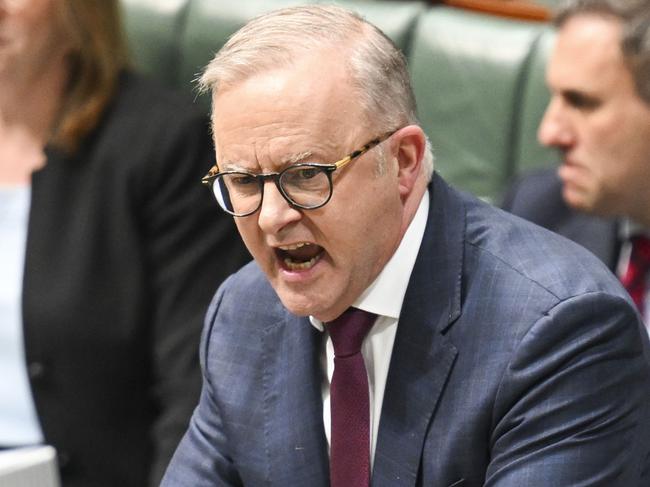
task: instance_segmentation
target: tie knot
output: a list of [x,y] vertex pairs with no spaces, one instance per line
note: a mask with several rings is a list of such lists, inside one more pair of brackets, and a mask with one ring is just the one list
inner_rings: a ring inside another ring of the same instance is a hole
[[360,352],[361,347],[363,340],[374,323],[376,316],[375,314],[351,307],[346,310],[342,315],[327,324],[327,328],[330,334],[336,357],[346,357]]
[[643,236],[636,236],[631,239],[632,245],[632,252],[630,258],[635,264],[643,268],[650,267],[650,238]]

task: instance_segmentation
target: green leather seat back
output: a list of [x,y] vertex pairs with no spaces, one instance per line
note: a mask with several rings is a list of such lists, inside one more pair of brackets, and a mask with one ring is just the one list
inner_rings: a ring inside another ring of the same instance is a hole
[[515,152],[515,157],[512,178],[516,177],[522,173],[534,168],[555,165],[558,158],[558,153],[541,145],[537,139],[537,131],[549,100],[549,91],[545,82],[546,63],[549,58],[555,35],[553,27],[548,26],[544,31],[533,47],[530,60],[528,72],[524,82],[521,101],[515,122],[519,128],[516,138],[513,143]]
[[189,0],[121,0],[125,27],[130,50],[135,64],[140,71],[159,79],[165,84],[176,87],[178,83],[179,41],[183,26]]
[[[226,0],[191,0],[188,10],[187,20],[180,44],[181,57],[180,62],[180,80],[183,85],[191,85],[213,56],[232,34],[252,18],[265,12],[288,6],[309,3],[333,3],[328,1],[282,0],[248,0],[236,3]],[[348,0],[337,3],[352,10],[358,11],[366,18],[382,29],[400,48],[407,49],[416,19],[427,6],[418,2],[410,2],[388,1],[384,2],[352,1]],[[201,97],[199,101],[207,107],[209,103],[206,97]]]
[[407,56],[410,52],[412,38],[415,26],[420,15],[426,11],[428,7],[424,2],[395,1],[385,0],[379,1],[357,0],[341,0],[336,2],[321,0],[316,2],[322,4],[334,3],[343,7],[359,13],[363,17],[384,32]]
[[489,201],[497,201],[513,170],[514,159],[513,155],[517,114],[531,49],[543,28],[542,24],[513,20],[444,7],[432,8],[422,16],[416,30],[410,62],[420,119],[431,140],[436,158],[436,168],[448,181]]
[[[179,66],[181,86],[191,89],[195,89],[195,81],[208,63],[225,43],[229,37],[249,20],[265,12],[292,5],[310,3],[303,0],[244,0],[240,1],[224,0],[191,0],[188,11],[187,19],[180,43],[181,54]],[[209,105],[209,99],[205,96],[198,99],[207,109]]]
[[535,3],[543,5],[548,7],[553,10],[557,8],[559,6],[565,2],[562,0],[535,0]]
[[[338,0],[340,5],[355,10],[386,33],[407,56],[412,74],[420,119],[433,144],[437,170],[452,183],[490,201],[498,202],[510,178],[527,169],[553,163],[556,158],[549,150],[540,147],[536,139],[537,128],[549,97],[544,82],[544,71],[554,31],[544,24],[513,20],[415,1]],[[252,18],[264,12],[290,5],[304,4],[305,0],[149,0],[121,0],[124,9],[126,30],[136,67],[166,83],[196,97],[195,79],[230,35]],[[208,96],[197,99],[207,111],[209,106]],[[329,0],[310,0],[315,3],[330,3]]]

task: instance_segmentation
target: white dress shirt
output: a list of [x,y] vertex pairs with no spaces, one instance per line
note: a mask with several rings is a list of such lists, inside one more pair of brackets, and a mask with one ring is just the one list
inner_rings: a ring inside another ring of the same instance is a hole
[[22,314],[22,284],[31,190],[29,186],[0,187],[0,270],[0,347],[0,447],[16,446],[41,443],[43,438],[34,403],[29,382],[25,359]]
[[[362,352],[368,375],[370,415],[370,441],[371,469],[374,461],[378,430],[387,376],[400,313],[405,294],[426,227],[429,207],[429,196],[427,191],[420,203],[417,211],[396,251],[375,280],[352,306],[375,314],[379,317],[362,343]],[[331,441],[330,388],[334,367],[334,352],[331,339],[328,335],[321,356],[322,367],[326,372],[322,386],[323,408],[323,419],[328,445]],[[314,317],[310,317],[312,325],[322,332],[326,331],[326,326]]]

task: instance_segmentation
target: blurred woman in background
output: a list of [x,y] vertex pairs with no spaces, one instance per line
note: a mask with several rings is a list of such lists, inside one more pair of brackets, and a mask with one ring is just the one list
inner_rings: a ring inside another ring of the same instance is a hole
[[201,177],[213,163],[213,152],[205,116],[185,102],[130,71],[117,0],[0,0],[0,313],[0,448],[46,443],[58,450],[64,487],[157,485],[197,400],[200,386],[197,352],[202,319],[210,298],[222,279],[249,259],[230,220],[215,210],[210,194],[200,186]]

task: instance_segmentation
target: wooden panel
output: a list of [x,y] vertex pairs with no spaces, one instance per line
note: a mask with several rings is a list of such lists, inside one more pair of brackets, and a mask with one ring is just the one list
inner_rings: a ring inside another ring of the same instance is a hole
[[454,7],[506,17],[537,21],[548,21],[551,17],[551,11],[549,7],[524,0],[445,0],[441,3]]

